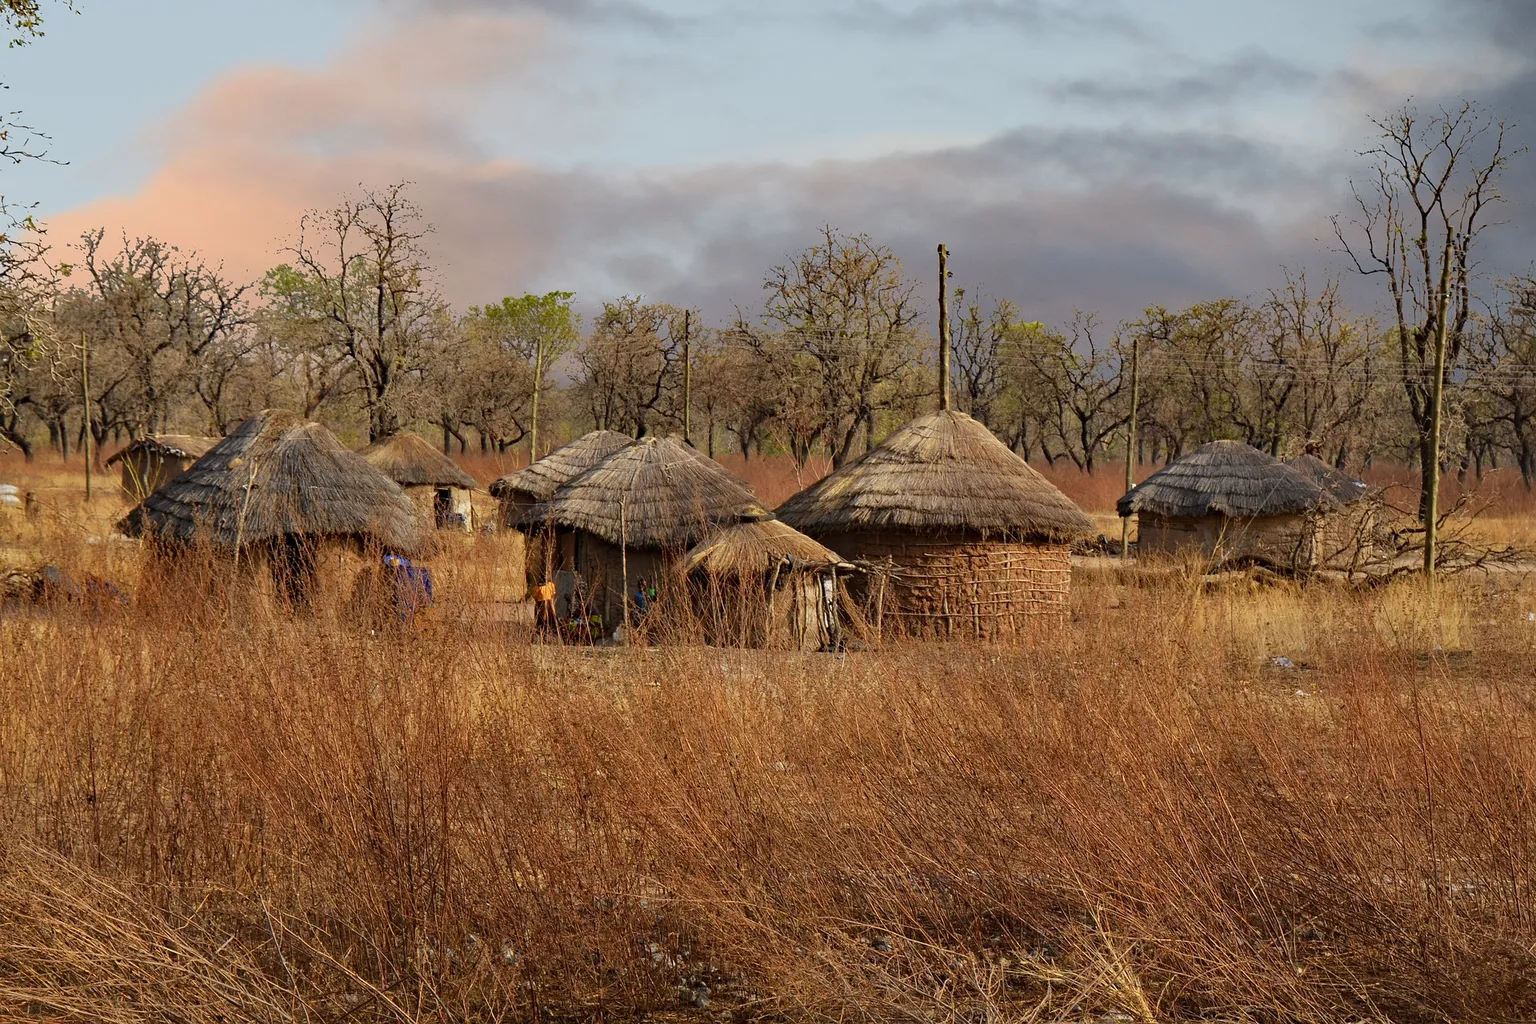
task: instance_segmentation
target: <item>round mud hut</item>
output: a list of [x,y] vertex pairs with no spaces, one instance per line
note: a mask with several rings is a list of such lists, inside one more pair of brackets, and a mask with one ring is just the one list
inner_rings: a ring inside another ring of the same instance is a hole
[[597,430],[588,433],[551,452],[521,469],[499,478],[490,485],[490,493],[498,502],[498,525],[503,528],[515,528],[522,514],[533,506],[549,499],[558,488],[619,450],[632,443],[634,439],[627,435],[608,430]]
[[963,413],[945,409],[910,422],[865,455],[787,500],[778,510],[779,518],[867,570],[860,591],[873,622],[882,629],[893,628],[916,636],[997,638],[1020,633],[1037,616],[1062,616],[1068,611],[1071,572],[1069,544],[1094,532],[1091,519],[980,423]]
[[757,503],[749,487],[722,467],[674,439],[654,436],[631,442],[557,489],[550,499],[525,512],[520,522],[528,529],[552,529],[555,567],[574,571],[582,592],[575,603],[600,616],[606,631],[626,619],[630,596],[642,585],[659,586],[679,559],[720,523],[734,522],[743,510]]
[[477,486],[476,481],[448,457],[418,435],[402,432],[377,441],[362,449],[358,454],[397,483],[422,509],[436,527],[473,532],[473,511],[471,495]]
[[107,460],[106,466],[121,465],[121,486],[132,501],[141,501],[160,486],[180,475],[218,442],[218,438],[187,435],[159,434],[135,440]]
[[1380,517],[1381,503],[1366,484],[1309,453],[1285,460],[1286,465],[1308,477],[1338,504],[1333,508],[1320,510],[1321,527],[1317,535],[1316,563],[1318,568],[1346,570],[1356,569],[1372,559],[1376,550],[1374,537]]
[[684,565],[688,578],[692,608],[704,639],[714,646],[786,648],[808,652],[836,647],[841,631],[838,572],[854,568],[834,552],[793,528],[756,504],[740,512],[737,522],[716,532],[688,553]]
[[1323,520],[1340,506],[1336,499],[1305,473],[1264,452],[1237,441],[1223,440],[1207,443],[1155,472],[1120,499],[1117,510],[1122,517],[1137,515],[1139,554],[1196,552],[1218,563],[1255,563],[1287,571],[1317,568]]
[[428,534],[416,505],[394,481],[345,446],[326,428],[285,411],[265,410],[242,423],[177,478],[159,487],[117,524],[125,535],[154,540],[162,550],[176,554],[200,548],[236,556],[245,567],[267,569],[277,595],[292,603],[304,602],[316,587],[345,586],[364,563],[360,555],[375,550],[411,555],[425,547]]

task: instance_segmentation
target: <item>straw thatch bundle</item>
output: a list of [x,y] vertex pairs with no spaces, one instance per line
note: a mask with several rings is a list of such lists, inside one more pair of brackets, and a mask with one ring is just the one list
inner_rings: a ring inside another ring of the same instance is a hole
[[1333,505],[1333,500],[1314,480],[1276,458],[1240,442],[1221,440],[1208,443],[1159,470],[1120,499],[1118,509],[1121,517],[1136,513],[1172,518],[1197,518],[1214,515],[1238,518],[1270,517],[1312,511]]
[[835,552],[811,539],[759,507],[754,506],[742,512],[737,523],[720,531],[688,553],[684,568],[690,572],[697,570],[716,576],[767,575],[787,561],[793,566],[812,568],[838,565],[843,561]]
[[676,440],[652,436],[632,442],[559,488],[549,500],[532,508],[523,516],[522,525],[558,527],[582,531],[622,547],[658,549],[687,548],[705,534],[712,525],[731,520],[757,501],[748,486],[719,465]]
[[520,470],[497,479],[489,488],[491,494],[499,499],[518,498],[529,503],[547,501],[557,489],[609,456],[632,443],[632,437],[609,430],[596,430],[566,444]]
[[180,476],[162,486],[131,511],[118,525],[129,537],[153,536],[185,543],[204,537],[221,547],[238,548],[296,537],[371,540],[407,554],[422,547],[427,537],[413,502],[395,482],[343,445],[328,429],[284,411],[265,410],[242,423]]
[[1311,480],[1330,496],[1342,504],[1349,504],[1366,497],[1368,493],[1367,485],[1310,454],[1305,454],[1285,460],[1286,465],[1299,472]]
[[110,466],[140,453],[162,458],[199,458],[219,442],[219,438],[173,434],[158,434],[135,440],[106,460],[106,465]]
[[411,433],[401,432],[377,441],[362,449],[358,454],[402,487],[430,486],[474,490],[477,486],[476,481],[444,454],[420,437]]
[[1093,532],[1093,522],[1070,500],[978,422],[966,414],[950,410],[933,413],[910,422],[865,455],[789,499],[777,510],[781,519],[814,536],[894,529],[909,532],[967,532],[983,536],[1062,543]]

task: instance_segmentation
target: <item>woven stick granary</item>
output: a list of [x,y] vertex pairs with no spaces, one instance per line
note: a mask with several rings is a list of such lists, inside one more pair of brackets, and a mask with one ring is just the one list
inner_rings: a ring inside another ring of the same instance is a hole
[[754,505],[742,511],[736,524],[721,529],[689,552],[685,564],[687,572],[701,571],[714,576],[766,576],[787,562],[797,567],[816,568],[839,565],[844,561],[835,552],[795,529],[772,514]]
[[838,567],[851,568],[837,554],[758,507],[744,508],[736,524],[724,527],[690,551],[685,561],[696,629],[707,642],[724,647],[777,647],[809,651],[834,645],[841,631]]
[[176,479],[166,483],[133,509],[118,525],[126,535],[184,542],[205,539],[225,549],[276,542],[295,537],[373,542],[402,553],[413,553],[425,544],[424,525],[410,499],[395,482],[346,447],[327,428],[284,411],[266,410],[243,422]]
[[1092,533],[1093,523],[1075,504],[975,420],[963,413],[945,410],[912,421],[862,457],[789,499],[777,512],[781,519],[849,558],[876,568],[864,595],[876,618],[917,634],[995,637],[1019,632],[1033,615],[1066,613],[1070,584],[1069,542]]

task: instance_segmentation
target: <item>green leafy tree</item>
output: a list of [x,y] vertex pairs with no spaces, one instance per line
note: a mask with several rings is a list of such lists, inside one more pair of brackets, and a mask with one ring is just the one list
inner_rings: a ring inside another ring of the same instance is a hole
[[510,357],[528,364],[530,388],[530,461],[540,456],[539,442],[541,401],[547,390],[550,371],[563,356],[574,349],[580,340],[581,317],[573,309],[574,292],[552,291],[546,293],[504,297],[499,303],[470,307],[463,323],[470,340],[488,344],[491,348],[487,355],[493,357]]

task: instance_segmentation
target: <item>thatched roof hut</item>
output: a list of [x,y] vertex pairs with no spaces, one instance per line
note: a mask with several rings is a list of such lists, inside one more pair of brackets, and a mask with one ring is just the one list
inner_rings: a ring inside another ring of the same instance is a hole
[[505,528],[515,527],[521,515],[534,505],[549,499],[557,489],[609,456],[632,443],[633,439],[627,435],[607,430],[595,430],[580,437],[536,460],[526,467],[499,478],[490,485],[489,491],[498,501],[500,525]]
[[421,505],[437,526],[473,529],[473,512],[470,494],[477,486],[476,481],[446,455],[415,434],[402,432],[372,443],[358,452],[364,459],[390,477]]
[[1019,632],[1032,615],[1065,613],[1070,584],[1070,541],[1092,533],[1094,523],[1070,500],[978,422],[962,412],[945,410],[912,421],[865,455],[784,502],[777,512],[781,519],[847,557],[879,569],[865,597],[877,622],[890,621],[905,631],[918,634],[996,636]]
[[585,532],[610,543],[637,549],[686,549],[717,523],[733,520],[745,508],[757,502],[749,487],[718,464],[674,439],[651,436],[632,442],[559,488],[548,500],[526,513],[523,520],[531,525],[546,525]]
[[737,523],[720,530],[688,552],[684,565],[688,572],[701,571],[717,576],[765,575],[786,564],[809,568],[843,565],[843,559],[831,550],[790,526],[771,513],[754,505],[740,512]]
[[1286,465],[1306,476],[1341,504],[1349,504],[1365,498],[1369,492],[1368,485],[1329,465],[1313,455],[1306,454],[1285,460]]
[[173,434],[158,434],[135,440],[107,460],[106,465],[121,464],[121,485],[126,493],[135,500],[141,500],[160,486],[179,475],[217,443],[219,438]]
[[632,442],[633,437],[608,430],[594,430],[551,452],[521,469],[497,479],[489,488],[491,494],[498,499],[516,494],[530,504],[548,500],[558,488]]
[[1314,563],[1319,568],[1353,571],[1369,563],[1375,555],[1377,546],[1375,534],[1383,507],[1367,484],[1309,454],[1286,460],[1288,466],[1308,477],[1337,503],[1338,508],[1320,510],[1321,526],[1316,535]]
[[689,548],[720,523],[733,521],[742,510],[757,503],[749,487],[719,465],[676,440],[654,436],[634,441],[566,483],[548,499],[524,512],[519,525],[529,530],[550,529],[558,535],[558,552],[551,562],[576,571],[585,582],[593,604],[609,626],[624,614],[626,588],[642,579],[653,583]]
[[1178,458],[1143,481],[1121,498],[1117,505],[1121,516],[1140,513],[1173,518],[1195,518],[1217,515],[1233,518],[1248,518],[1286,515],[1314,510],[1329,501],[1318,484],[1280,460],[1242,442],[1219,439]]
[[285,411],[265,410],[242,423],[176,479],[165,484],[133,509],[118,525],[126,535],[189,543],[203,538],[220,548],[231,549],[282,542],[290,538],[333,538],[375,543],[408,554],[423,547],[426,537],[415,506],[396,483],[345,446],[326,428]]
[[988,537],[1066,543],[1093,532],[1093,523],[1072,501],[999,440],[985,426],[964,413],[948,410],[914,419],[862,457],[788,499],[777,511],[781,519],[814,536],[838,533],[883,531],[965,531]]
[[852,568],[835,553],[755,505],[743,510],[736,524],[721,529],[688,553],[683,565],[689,576],[693,611],[702,635],[712,644],[747,647],[787,647],[800,650],[817,650],[834,644],[839,633],[837,574],[839,567]]
[[448,487],[470,490],[477,488],[476,481],[447,456],[415,433],[401,432],[374,442],[359,451],[362,457],[403,487]]
[[1173,461],[1124,495],[1117,504],[1121,516],[1138,515],[1138,548],[1142,553],[1194,550],[1221,560],[1255,561],[1289,569],[1309,569],[1317,566],[1321,525],[1325,515],[1337,511],[1341,504],[1308,474],[1244,443],[1227,440],[1211,442]]

